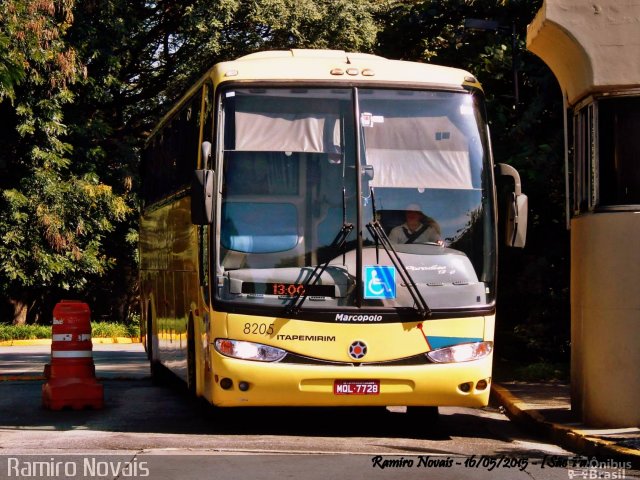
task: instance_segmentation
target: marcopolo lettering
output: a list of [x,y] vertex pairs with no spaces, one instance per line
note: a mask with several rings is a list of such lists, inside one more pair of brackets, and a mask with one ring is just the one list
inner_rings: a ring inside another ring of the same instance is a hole
[[383,317],[380,315],[364,315],[360,314],[356,315],[346,314],[336,314],[335,321],[338,322],[381,322]]

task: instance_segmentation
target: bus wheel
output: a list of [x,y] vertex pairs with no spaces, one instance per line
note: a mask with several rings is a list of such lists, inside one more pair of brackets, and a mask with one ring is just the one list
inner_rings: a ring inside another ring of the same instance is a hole
[[147,310],[146,331],[145,345],[148,359],[153,363],[153,343],[152,336],[153,334],[152,329],[151,306],[149,306]]
[[195,341],[194,324],[193,319],[190,319],[188,324],[187,341],[187,386],[189,393],[195,396],[197,392],[196,384],[197,382],[196,372]]
[[147,353],[150,363],[150,374],[153,385],[159,386],[164,385],[166,377],[161,364],[154,357],[153,332],[152,312],[150,304],[147,311],[147,319],[146,326],[147,324],[146,339]]
[[152,384],[156,386],[163,386],[165,383],[164,378],[164,373],[162,370],[162,366],[158,361],[151,360],[150,365],[150,372]]

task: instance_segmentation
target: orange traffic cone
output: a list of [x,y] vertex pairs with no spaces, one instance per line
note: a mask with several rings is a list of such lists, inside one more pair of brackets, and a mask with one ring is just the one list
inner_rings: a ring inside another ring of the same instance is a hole
[[52,410],[59,410],[65,408],[80,409],[89,407],[99,409],[104,406],[103,386],[96,381],[95,374],[95,366],[93,362],[92,351],[90,312],[89,306],[84,302],[63,300],[54,307],[53,317],[51,357],[51,363],[45,366],[44,374],[47,380],[42,389],[42,396],[43,406]]

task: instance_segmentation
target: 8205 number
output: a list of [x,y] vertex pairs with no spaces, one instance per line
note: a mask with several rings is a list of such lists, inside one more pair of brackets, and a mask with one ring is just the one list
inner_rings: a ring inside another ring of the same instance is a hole
[[244,323],[243,334],[266,335],[272,335],[274,332],[274,324],[256,323]]

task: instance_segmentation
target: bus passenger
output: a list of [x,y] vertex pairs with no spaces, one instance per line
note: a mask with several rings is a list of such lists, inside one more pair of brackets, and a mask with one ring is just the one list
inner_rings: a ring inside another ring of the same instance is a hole
[[406,244],[417,243],[436,243],[442,246],[441,234],[440,227],[436,221],[422,213],[420,205],[415,204],[409,204],[405,210],[405,223],[392,229],[388,237],[392,243],[402,243]]

